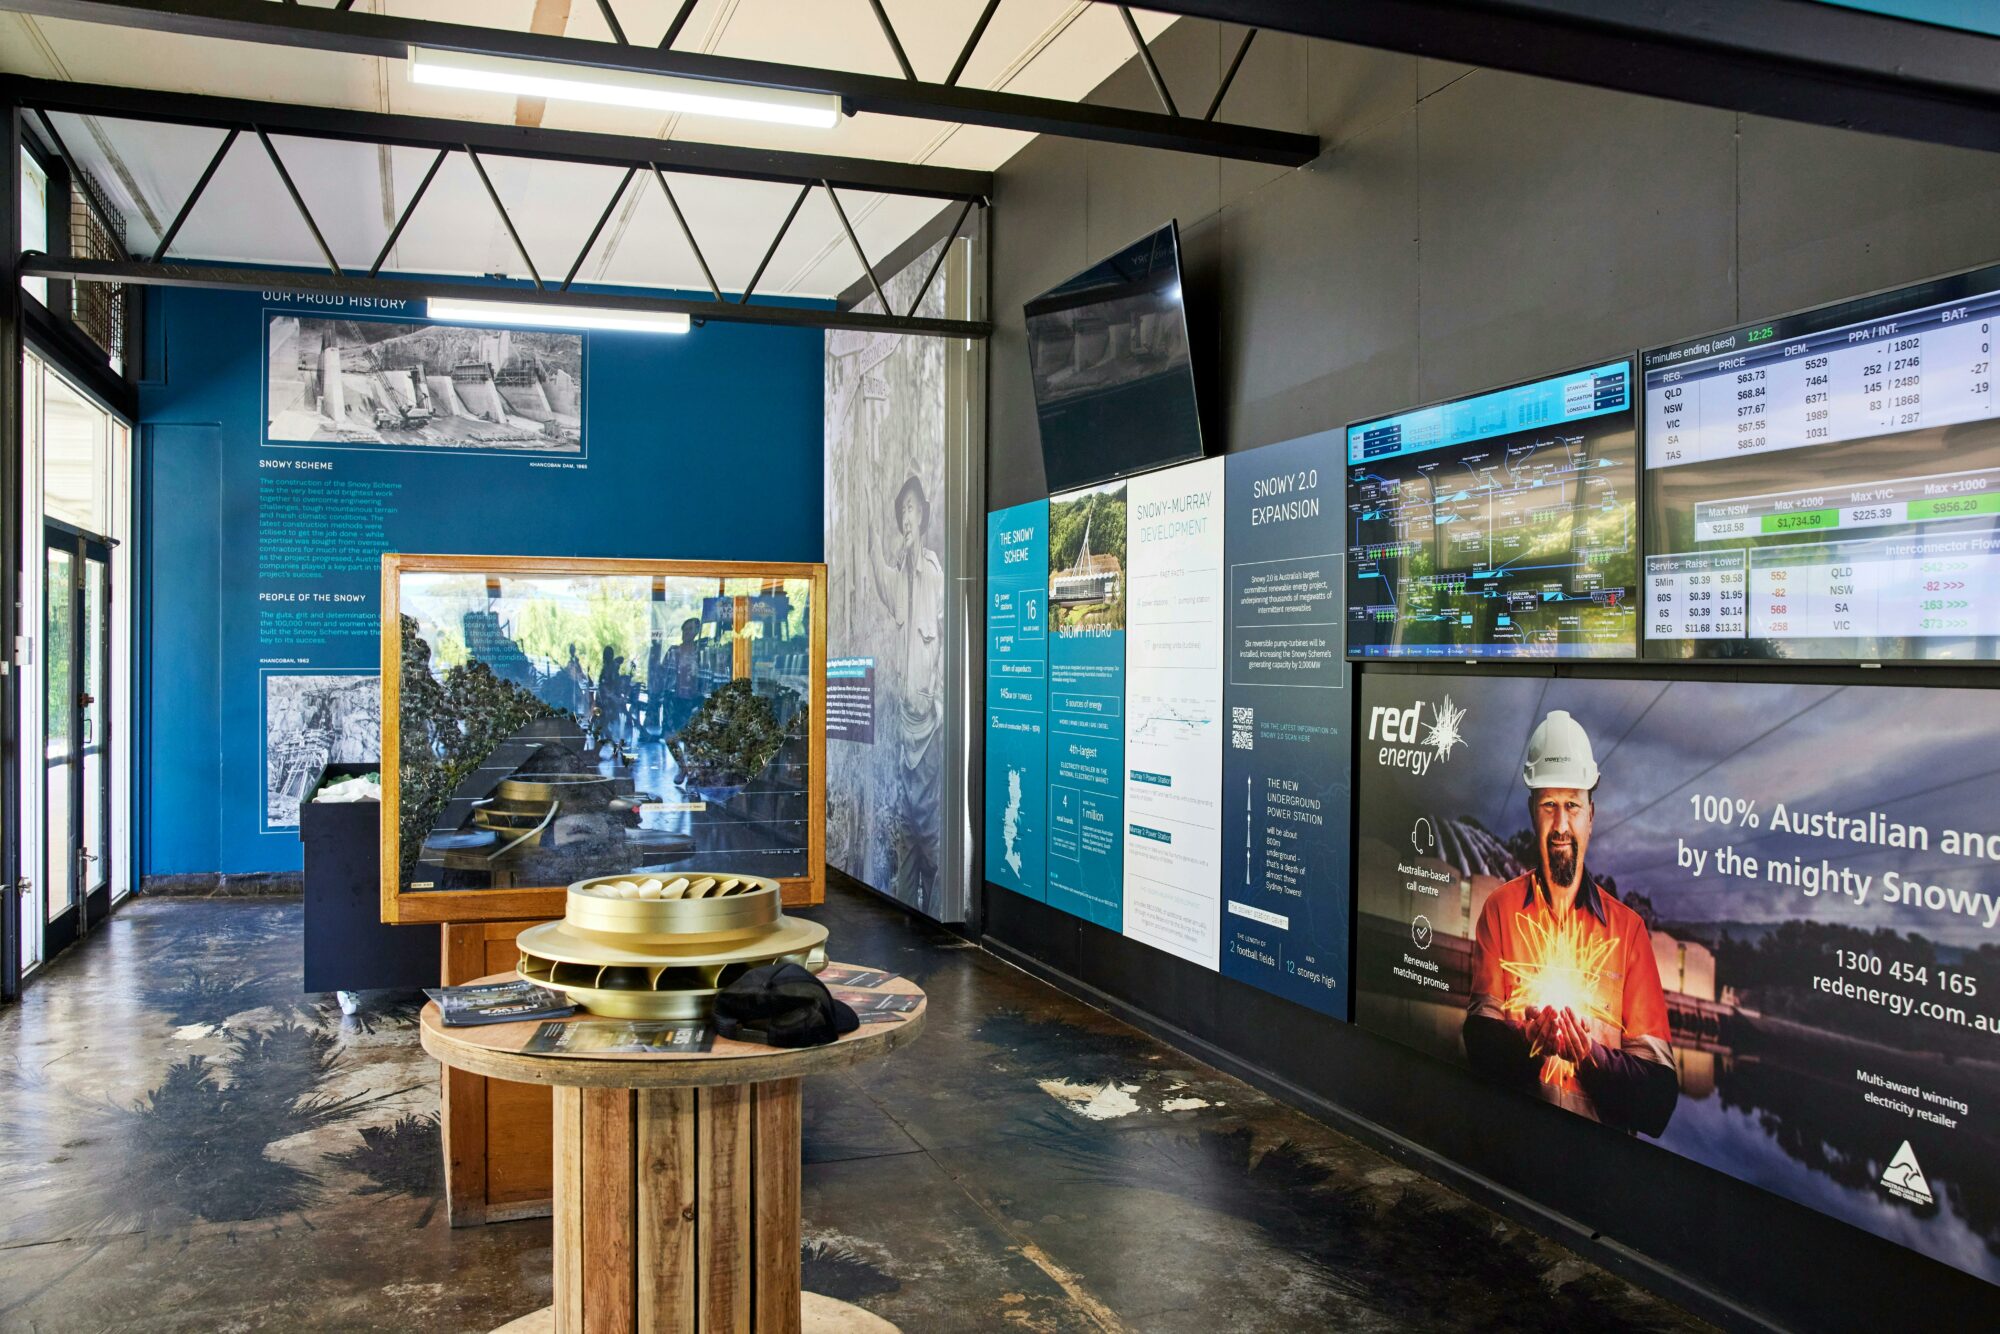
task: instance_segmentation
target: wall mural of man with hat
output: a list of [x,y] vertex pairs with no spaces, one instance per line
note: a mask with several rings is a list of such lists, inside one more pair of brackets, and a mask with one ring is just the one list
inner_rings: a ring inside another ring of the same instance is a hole
[[[826,543],[829,583],[828,651],[830,662],[848,664],[848,679],[871,683],[873,728],[828,733],[828,863],[932,917],[953,921],[963,917],[963,888],[940,871],[946,855],[943,810],[948,733],[943,706],[947,661],[948,534],[945,503],[946,377],[942,340],[837,330],[826,337]],[[905,309],[936,256],[932,250],[884,284],[894,305]],[[943,283],[939,280],[926,293],[924,313],[944,313]]]

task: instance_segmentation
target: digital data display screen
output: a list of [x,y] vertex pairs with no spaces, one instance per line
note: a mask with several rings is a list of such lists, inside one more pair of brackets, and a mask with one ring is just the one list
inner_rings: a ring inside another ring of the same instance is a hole
[[1994,393],[1993,330],[2000,318],[2000,265],[1650,351],[1643,355],[1649,497],[1645,571],[1647,654],[1654,657],[1967,661],[1993,659],[2000,644],[2000,418]]
[[1347,430],[1348,493],[1347,653],[1358,658],[1633,657],[1637,649],[1637,454],[1633,367],[1623,360],[1352,425]]

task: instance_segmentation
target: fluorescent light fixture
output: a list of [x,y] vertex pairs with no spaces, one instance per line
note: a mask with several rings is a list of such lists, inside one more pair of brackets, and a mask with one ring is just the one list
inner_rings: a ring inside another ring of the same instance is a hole
[[685,312],[629,312],[588,307],[471,300],[451,298],[429,298],[426,303],[427,317],[433,320],[533,328],[549,328],[646,333],[683,334],[691,330],[691,317]]
[[409,76],[414,83],[522,96],[572,100],[669,112],[726,117],[816,128],[832,128],[840,118],[841,104],[838,96],[628,71],[606,70],[534,60],[411,47],[408,54]]

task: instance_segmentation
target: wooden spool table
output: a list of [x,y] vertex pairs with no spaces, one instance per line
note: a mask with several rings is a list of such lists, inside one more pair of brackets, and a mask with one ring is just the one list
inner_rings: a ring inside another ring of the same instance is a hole
[[[801,1079],[882,1056],[916,1038],[928,1005],[915,983],[893,976],[870,992],[918,997],[915,1007],[898,1020],[866,1024],[830,1045],[785,1050],[717,1037],[710,1052],[678,1054],[535,1054],[521,1050],[545,1020],[447,1029],[434,1002],[423,1007],[420,1032],[423,1049],[447,1066],[490,1078],[554,1086],[554,1305],[502,1327],[513,1334],[542,1329],[571,1334],[635,1331],[739,1331],[748,1334],[894,1330],[885,1320],[841,1302],[800,1292]],[[479,983],[513,981],[512,972],[479,979]]]

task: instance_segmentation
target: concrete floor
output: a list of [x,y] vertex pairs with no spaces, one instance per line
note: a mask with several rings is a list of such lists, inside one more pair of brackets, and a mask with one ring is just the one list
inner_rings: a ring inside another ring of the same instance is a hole
[[[836,888],[823,910],[839,958],[896,969],[926,986],[933,1004],[925,1035],[884,1062],[807,1085],[804,1215],[806,1288],[868,1307],[913,1334],[942,1331],[1690,1330],[1704,1328],[1685,1313],[1303,1116],[865,894]],[[416,1045],[413,998],[373,994],[361,1015],[343,1018],[331,996],[300,994],[297,900],[137,900],[36,980],[0,1024],[0,1330],[486,1331],[550,1301],[548,1221],[449,1230],[441,1208],[435,1067]]]

